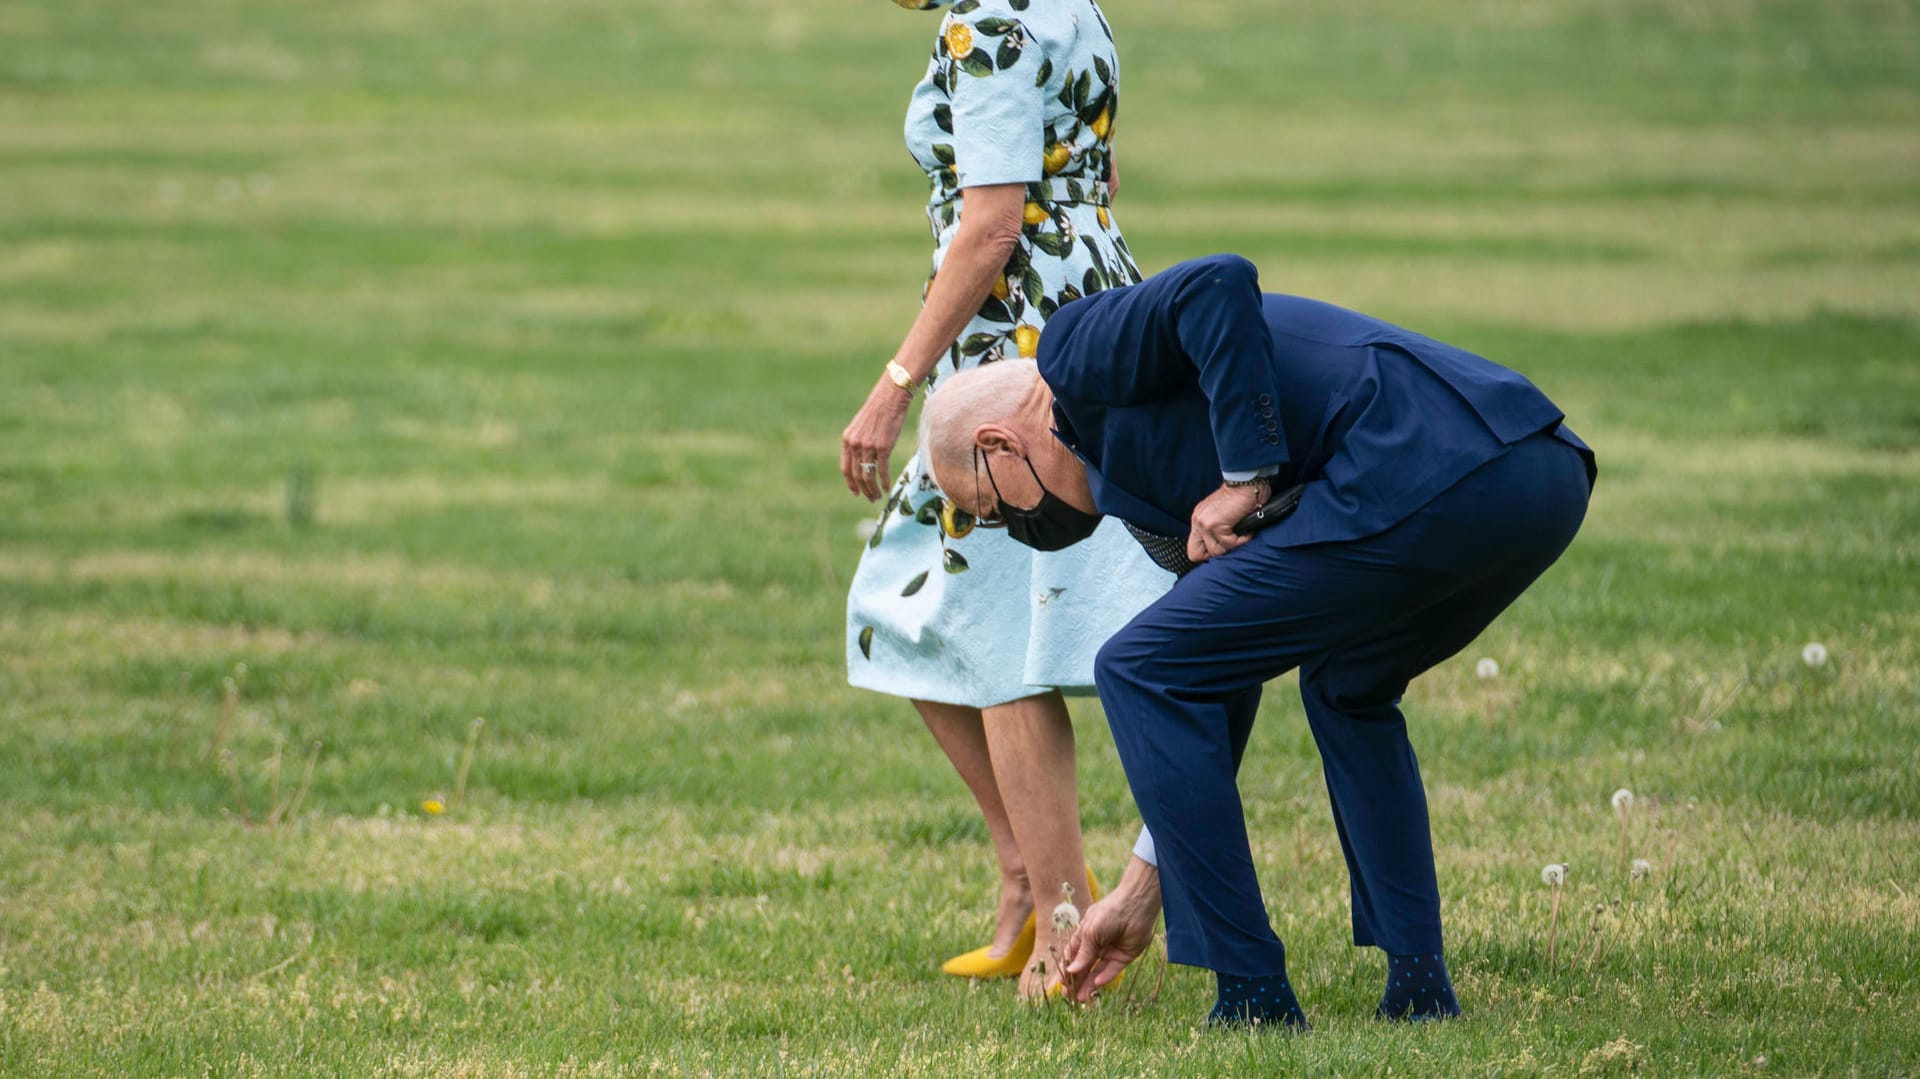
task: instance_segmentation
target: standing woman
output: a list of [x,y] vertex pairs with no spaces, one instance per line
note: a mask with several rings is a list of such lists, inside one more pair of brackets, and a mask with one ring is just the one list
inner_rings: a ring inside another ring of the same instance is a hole
[[1141,276],[1109,213],[1115,176],[1111,138],[1118,100],[1118,62],[1110,28],[1093,0],[895,0],[911,10],[948,7],[925,77],[913,91],[905,127],[909,148],[931,181],[929,215],[937,247],[922,309],[843,436],[841,470],[850,490],[885,505],[853,581],[848,605],[847,650],[851,684],[910,699],[981,807],[998,861],[1000,884],[995,931],[989,944],[945,963],[947,973],[973,977],[1021,976],[1020,993],[1030,999],[1058,977],[1049,956],[1064,956],[1067,942],[1032,913],[1058,904],[1063,883],[1083,908],[1092,893],[1081,848],[1072,725],[1060,689],[1090,690],[1097,647],[1172,583],[1115,521],[1102,522],[1091,540],[1055,553],[1038,553],[948,507],[917,454],[888,490],[889,462],[917,386],[936,393],[940,377],[984,363],[1035,353],[1041,327],[1060,305],[1088,293],[1138,281]]

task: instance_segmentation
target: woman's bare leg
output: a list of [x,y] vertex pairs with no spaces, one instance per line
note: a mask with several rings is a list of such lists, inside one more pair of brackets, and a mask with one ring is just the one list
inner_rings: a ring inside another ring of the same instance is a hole
[[1065,954],[1067,939],[1055,936],[1049,915],[1062,898],[1062,883],[1071,885],[1075,905],[1083,911],[1090,901],[1079,818],[1074,734],[1063,696],[1056,691],[983,710],[985,741],[991,756],[992,774],[1039,912],[1034,960],[1047,963],[1044,980],[1030,967],[1020,980],[1021,996],[1032,999],[1057,978],[1058,963]]
[[917,700],[913,702],[925,724],[975,798],[983,814],[998,862],[1000,884],[995,927],[989,954],[996,958],[1005,956],[1023,929],[1027,916],[1034,911],[1034,901],[1012,827],[998,787],[980,710],[961,706]]

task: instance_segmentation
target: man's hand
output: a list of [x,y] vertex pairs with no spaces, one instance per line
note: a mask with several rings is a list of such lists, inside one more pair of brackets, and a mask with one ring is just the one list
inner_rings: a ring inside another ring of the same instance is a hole
[[1236,534],[1232,529],[1239,521],[1265,503],[1271,488],[1265,482],[1248,486],[1223,486],[1197,505],[1191,517],[1191,529],[1187,544],[1187,557],[1196,564],[1230,551],[1247,542],[1250,537]]
[[1096,991],[1111,983],[1131,961],[1145,953],[1152,940],[1161,905],[1157,869],[1135,856],[1129,863],[1121,881],[1111,894],[1088,907],[1068,944],[1063,983],[1068,997],[1081,1003],[1090,1003]]

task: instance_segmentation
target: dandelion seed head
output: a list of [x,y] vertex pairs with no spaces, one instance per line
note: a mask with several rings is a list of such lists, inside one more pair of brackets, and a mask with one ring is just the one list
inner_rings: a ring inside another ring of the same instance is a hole
[[1053,909],[1051,917],[1055,935],[1064,936],[1069,934],[1079,927],[1081,918],[1079,910],[1069,901],[1063,901]]
[[1634,803],[1634,794],[1630,789],[1622,788],[1615,791],[1611,797],[1611,805],[1616,812],[1623,813],[1630,811]]
[[1484,680],[1497,677],[1500,671],[1499,663],[1491,657],[1483,657],[1475,664],[1475,673],[1478,678]]
[[1543,867],[1541,875],[1543,882],[1550,887],[1557,888],[1564,885],[1567,873],[1567,866],[1561,863],[1552,863]]
[[1650,875],[1652,866],[1647,859],[1639,858],[1632,861],[1630,869],[1631,878],[1637,880],[1645,878]]
[[1825,665],[1829,657],[1827,648],[1821,642],[1808,642],[1802,649],[1801,656],[1804,664],[1812,668],[1817,668]]

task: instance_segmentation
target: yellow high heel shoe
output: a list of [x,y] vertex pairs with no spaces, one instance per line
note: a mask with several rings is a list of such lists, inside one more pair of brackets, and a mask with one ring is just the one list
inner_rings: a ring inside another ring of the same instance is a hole
[[[1037,922],[1035,915],[1030,914],[1015,942],[1004,956],[997,958],[990,955],[991,946],[982,947],[947,960],[940,969],[948,975],[977,979],[993,979],[1020,975],[1031,957],[1036,942]],[[1100,889],[1089,868],[1088,877],[1092,901],[1100,898]]]
[[1030,914],[1016,940],[1004,956],[997,958],[991,956],[991,946],[982,947],[947,960],[941,967],[943,973],[964,978],[987,979],[1018,976],[1024,968],[1035,946],[1037,924],[1034,915]]

